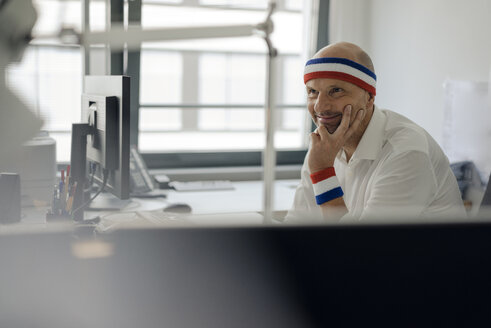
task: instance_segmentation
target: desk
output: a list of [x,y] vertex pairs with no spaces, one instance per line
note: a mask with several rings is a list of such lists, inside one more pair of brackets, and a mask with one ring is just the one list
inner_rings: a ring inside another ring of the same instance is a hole
[[[235,190],[199,191],[190,191],[180,192],[173,190],[168,190],[167,198],[137,199],[121,200],[108,193],[103,193],[96,198],[91,205],[91,207],[100,208],[119,208],[121,213],[127,212],[146,211],[156,211],[161,210],[168,205],[174,203],[185,203],[191,206],[192,210],[192,215],[206,215],[234,213],[236,214],[245,213],[258,213],[263,211],[263,181],[237,181],[233,183]],[[286,213],[292,206],[295,190],[299,182],[297,179],[275,180],[274,195],[274,218],[283,218]],[[21,222],[25,224],[46,224],[45,218],[46,208],[22,208],[23,216]],[[91,218],[100,214],[104,215],[108,214],[117,216],[117,212],[111,211],[104,211],[100,212],[86,211],[86,218]]]
[[[235,213],[240,213],[263,212],[263,181],[233,181],[234,190],[200,191],[194,191],[178,192],[174,190],[169,190],[167,198],[142,199],[120,200],[108,193],[103,193],[94,200],[91,206],[101,208],[119,208],[123,212],[148,211],[160,210],[172,203],[185,203],[191,206],[193,215],[205,215]],[[283,217],[292,205],[296,186],[300,181],[296,179],[275,180],[273,210],[274,208],[276,218]],[[45,223],[45,217],[46,209],[37,210],[32,208],[23,208],[23,218],[21,222],[31,224],[35,223],[40,224]],[[100,213],[88,211],[86,213],[87,218],[94,217]],[[116,213],[107,211],[103,213]]]
[[[189,191],[181,191],[169,190],[167,198],[137,199],[122,201],[108,194],[102,195],[92,203],[92,207],[112,207],[121,208],[120,212],[86,213],[87,218],[99,215],[104,219],[98,226],[98,230],[104,232],[131,226],[153,224],[175,225],[186,224],[206,226],[215,225],[225,226],[236,225],[259,225],[263,223],[263,217],[260,213],[263,209],[263,181],[243,181],[233,183],[235,190]],[[276,180],[274,193],[275,197],[273,218],[281,220],[291,206],[293,201],[295,190],[300,180]],[[192,209],[192,213],[180,215],[161,211],[164,207],[174,203],[187,203]]]
[[[122,201],[108,194],[101,194],[92,204],[93,207],[112,207],[121,208],[122,211],[149,211],[161,209],[172,203],[185,203],[191,206],[193,214],[217,214],[230,213],[253,212],[261,212],[263,209],[263,181],[237,181],[233,183],[235,190],[191,191],[182,191],[168,190],[167,198],[162,198],[144,199],[138,198],[131,200]],[[279,212],[285,212],[291,208],[293,201],[295,189],[300,180],[293,179],[291,180],[279,180],[275,181],[274,195],[274,211]]]
[[[241,181],[239,182],[232,182],[236,190],[185,192],[178,192],[173,190],[169,191],[167,203],[187,203],[193,208],[193,214],[212,214],[246,212],[259,212],[263,211],[263,181]],[[279,212],[284,212],[290,209],[293,203],[294,192],[300,180],[275,180],[273,210]]]

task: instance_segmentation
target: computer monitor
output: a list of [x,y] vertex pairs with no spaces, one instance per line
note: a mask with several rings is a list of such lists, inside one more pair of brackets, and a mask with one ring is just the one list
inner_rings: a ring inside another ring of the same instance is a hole
[[[91,233],[75,239],[72,231],[45,229],[38,235],[24,229],[8,235],[4,230],[0,239],[0,289],[2,293],[0,312],[0,327],[54,327],[73,326],[101,328],[168,327],[198,327],[202,328],[247,327],[262,328],[361,327],[373,322],[378,326],[407,327],[491,327],[491,321],[491,222],[471,222],[464,217],[462,222],[446,223],[380,224],[296,226],[280,225],[257,227],[159,227],[123,229],[100,235],[94,239]],[[400,220],[395,213],[393,222]]]
[[[74,200],[73,209],[79,209],[90,197],[84,191],[88,186],[87,178],[94,182],[121,199],[129,199],[129,191],[130,109],[130,78],[126,76],[85,76],[84,83],[84,91],[82,97],[81,124],[72,124],[71,175],[72,182],[77,182]],[[75,220],[83,220],[83,208],[73,213]]]

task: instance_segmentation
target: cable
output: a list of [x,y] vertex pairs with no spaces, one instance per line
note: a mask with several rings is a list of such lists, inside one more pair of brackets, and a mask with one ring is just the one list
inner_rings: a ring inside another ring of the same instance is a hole
[[97,164],[93,162],[89,162],[89,168],[90,180],[88,186],[88,188],[83,191],[86,192],[90,192],[92,191],[92,187],[94,182],[94,177],[96,172]]
[[107,183],[107,182],[109,175],[109,170],[107,169],[103,169],[103,182],[100,188],[93,197],[92,197],[86,202],[74,210],[72,212],[72,217],[74,217],[77,212],[82,209],[89,205],[104,189]]

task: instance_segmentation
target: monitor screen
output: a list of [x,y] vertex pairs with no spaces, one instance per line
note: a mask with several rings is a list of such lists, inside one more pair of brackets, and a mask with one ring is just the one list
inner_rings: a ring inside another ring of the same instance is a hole
[[95,126],[94,133],[87,136],[87,157],[89,173],[95,183],[102,185],[103,181],[103,170],[108,169],[108,176],[105,190],[113,194],[120,199],[129,199],[129,180],[130,106],[130,78],[126,76],[85,76],[84,91],[82,98],[82,114],[81,121],[90,125]]
[[[84,92],[82,96],[82,106],[81,123],[73,123],[72,128],[71,155],[70,190],[74,189],[73,205],[71,214],[76,221],[83,220],[83,210],[103,189],[113,194],[120,199],[129,199],[129,181],[130,103],[129,99],[130,91],[130,78],[126,76],[86,76],[84,82]],[[99,191],[91,199],[90,188],[94,182],[100,185]]]

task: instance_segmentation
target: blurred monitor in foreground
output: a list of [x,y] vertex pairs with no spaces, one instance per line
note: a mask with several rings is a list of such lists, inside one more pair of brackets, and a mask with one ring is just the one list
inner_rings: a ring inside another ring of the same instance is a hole
[[5,327],[214,327],[303,327],[362,326],[370,322],[398,327],[433,326],[489,326],[491,322],[490,306],[491,282],[491,222],[450,223],[290,226],[207,228],[128,229],[85,239],[68,232],[4,235],[0,239],[0,291],[0,326]]

